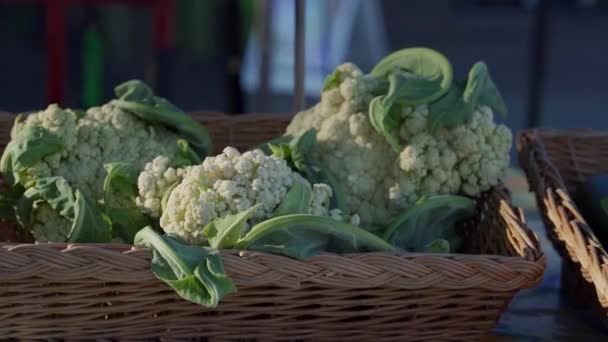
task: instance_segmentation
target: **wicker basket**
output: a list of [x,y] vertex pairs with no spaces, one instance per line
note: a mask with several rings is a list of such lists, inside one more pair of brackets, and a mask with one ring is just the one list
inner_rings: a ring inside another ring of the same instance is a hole
[[562,274],[562,288],[573,304],[580,308],[591,309],[594,315],[608,328],[608,254],[582,216],[569,194],[588,177],[608,172],[608,132],[578,129],[562,130],[537,129],[520,133],[517,139],[520,162],[527,174],[531,189],[535,193],[549,237],[558,252],[564,260]]
[[[227,296],[214,311],[182,300],[151,273],[148,250],[125,245],[75,244],[0,244],[0,337],[30,339],[171,339],[243,340],[416,341],[476,341],[489,334],[515,293],[522,288],[534,287],[541,280],[546,261],[536,237],[526,226],[522,214],[511,206],[508,193],[498,188],[485,194],[479,202],[480,216],[460,226],[460,232],[466,239],[465,254],[436,255],[371,253],[347,255],[322,255],[305,262],[281,256],[255,252],[222,251],[226,269],[237,285],[238,292]],[[236,117],[197,115],[212,132],[217,148],[228,144],[244,148],[276,136],[284,130],[287,120],[257,115]],[[6,132],[11,123],[5,122],[0,127]]]

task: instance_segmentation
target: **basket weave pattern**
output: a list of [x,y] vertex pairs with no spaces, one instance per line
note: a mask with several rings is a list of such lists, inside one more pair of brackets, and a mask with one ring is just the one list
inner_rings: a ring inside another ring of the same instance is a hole
[[557,250],[564,260],[563,285],[578,305],[596,310],[601,319],[608,324],[608,255],[580,213],[569,194],[579,184],[590,176],[608,172],[608,133],[577,129],[561,130],[538,129],[522,132],[518,137],[519,159],[527,174],[531,189],[535,194],[550,238]]
[[[321,255],[306,261],[298,261],[283,256],[247,251],[221,251],[226,270],[236,283],[238,291],[225,297],[217,309],[211,310],[182,300],[150,271],[150,255],[147,250],[127,245],[97,244],[0,244],[0,337],[29,339],[61,338],[72,340],[113,338],[128,339],[179,339],[206,338],[210,340],[242,340],[415,341],[471,341],[481,339],[489,333],[518,289],[536,286],[541,279],[546,262],[535,235],[526,227],[523,215],[511,206],[508,193],[503,188],[497,188],[483,195],[479,202],[480,215],[458,228],[465,241],[465,254],[400,254],[374,253],[343,255]],[[283,133],[287,120],[260,116],[232,118],[197,114],[214,135],[217,151],[227,144],[245,149]]]

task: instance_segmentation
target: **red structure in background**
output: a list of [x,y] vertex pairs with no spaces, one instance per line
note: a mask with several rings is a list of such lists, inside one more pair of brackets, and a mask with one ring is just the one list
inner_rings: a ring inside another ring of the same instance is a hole
[[66,76],[67,54],[66,10],[69,5],[99,5],[120,4],[132,6],[144,6],[152,10],[155,51],[172,47],[174,43],[174,11],[173,0],[0,0],[1,3],[41,5],[45,6],[46,15],[47,71],[46,91],[48,103],[54,103],[63,104],[63,95]]

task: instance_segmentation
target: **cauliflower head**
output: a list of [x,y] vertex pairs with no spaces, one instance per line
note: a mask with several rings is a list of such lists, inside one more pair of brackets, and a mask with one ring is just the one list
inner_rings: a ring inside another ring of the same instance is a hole
[[168,190],[183,179],[185,171],[183,168],[175,168],[170,166],[170,159],[165,156],[158,156],[145,165],[143,171],[139,174],[137,183],[139,195],[136,199],[137,206],[142,209],[145,213],[154,218],[159,218],[161,214],[161,204],[163,197]]
[[317,129],[317,143],[313,152],[336,177],[344,192],[349,209],[360,215],[362,225],[371,229],[386,224],[397,214],[424,196],[440,194],[464,193],[470,195],[476,195],[499,183],[509,164],[509,152],[512,142],[512,132],[505,126],[494,123],[492,108],[483,105],[476,107],[470,119],[464,124],[453,127],[443,127],[432,133],[428,128],[429,106],[425,104],[400,108],[399,117],[400,123],[394,131],[401,150],[395,150],[370,122],[368,109],[371,101],[378,93],[380,79],[364,73],[350,62],[337,67],[332,81],[334,85],[325,89],[321,94],[320,102],[309,109],[296,114],[287,129],[287,134],[299,135],[312,128]]
[[[23,128],[42,127],[59,139],[62,145],[61,151],[46,156],[25,170],[23,184],[45,177],[63,176],[73,189],[78,189],[88,198],[94,201],[102,201],[104,180],[107,172],[104,168],[105,164],[118,161],[132,164],[139,169],[143,169],[146,162],[159,155],[174,156],[179,152],[178,140],[179,136],[163,127],[147,124],[136,116],[110,104],[94,107],[84,112],[65,110],[56,105],[51,105],[45,110],[31,114],[24,121],[17,121],[12,132],[13,136],[18,134]],[[70,231],[71,221],[60,215],[47,205],[41,205],[33,209],[36,219],[30,229],[38,242],[64,242]],[[152,203],[150,213],[154,216],[154,203]]]
[[33,212],[33,220],[30,231],[32,234],[36,242],[43,243],[62,242],[66,241],[71,229],[71,222],[56,212],[48,203],[39,203],[35,205]]
[[[25,203],[37,203],[20,209],[34,212],[21,214],[35,218],[40,216],[41,220],[34,220],[35,228],[28,222],[20,222],[29,230],[34,230],[40,241],[64,242],[66,237],[71,241],[82,242],[107,242],[117,237],[129,240],[133,232],[126,228],[134,223],[143,224],[147,218],[136,206],[137,189],[136,184],[138,175],[147,162],[158,156],[166,156],[166,160],[146,171],[153,172],[157,167],[168,168],[163,163],[178,166],[198,164],[211,148],[210,137],[206,129],[164,98],[155,96],[151,88],[139,80],[130,80],[115,87],[116,98],[105,105],[91,108],[86,111],[63,109],[56,105],[50,105],[44,110],[30,114],[26,117],[18,116],[11,131],[11,139],[0,159],[0,171],[20,197],[29,198]],[[145,213],[158,217],[158,205],[153,201],[144,201],[148,209]],[[70,223],[74,224],[70,232],[63,231]],[[154,183],[154,187],[163,187],[163,183]],[[171,177],[171,171],[166,171],[166,177]],[[50,217],[53,210],[59,214]],[[50,232],[42,233],[47,227]]]
[[[206,158],[201,165],[184,167],[182,174],[183,178],[171,191],[159,222],[165,232],[176,234],[191,243],[199,244],[204,242],[203,228],[216,218],[239,213],[259,204],[259,207],[247,223],[254,224],[270,217],[296,182],[308,182],[289,167],[286,161],[275,156],[267,156],[260,150],[252,150],[242,154],[234,148],[227,146],[220,155]],[[314,184],[308,212],[312,214],[332,217],[339,220],[348,219],[356,223],[357,218],[343,216],[341,212],[328,210],[328,204],[332,194],[331,188],[325,184]]]
[[142,169],[146,162],[159,155],[174,155],[178,153],[177,135],[162,127],[147,124],[132,114],[109,104],[98,107],[89,108],[82,116],[70,110],[64,110],[56,105],[50,105],[46,110],[30,115],[16,128],[16,132],[27,126],[42,126],[61,139],[64,147],[62,151],[46,157],[26,171],[30,179],[53,176],[62,176],[75,188],[79,189],[90,199],[101,199],[104,179],[106,174],[103,165],[110,162],[121,161],[131,163]]

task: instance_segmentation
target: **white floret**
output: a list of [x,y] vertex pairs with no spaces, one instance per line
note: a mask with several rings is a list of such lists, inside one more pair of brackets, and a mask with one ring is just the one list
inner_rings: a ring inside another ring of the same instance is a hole
[[165,156],[158,156],[144,166],[144,170],[140,174],[138,178],[138,187],[139,195],[136,199],[136,205],[153,218],[159,218],[161,214],[161,201],[167,190],[174,184],[180,181],[183,177],[184,169],[170,167],[170,159]]
[[330,186],[326,184],[314,184],[311,199],[311,204],[309,209],[309,213],[314,215],[321,216],[326,216],[328,215],[334,217],[335,213],[331,214],[328,210],[328,205],[331,199],[332,195],[332,190]]
[[407,137],[407,143],[400,155],[400,169],[405,173],[400,176],[418,180],[415,189],[409,188],[402,188],[400,183],[393,185],[390,190],[392,198],[398,199],[399,204],[395,207],[399,209],[413,204],[422,195],[445,194],[463,192],[468,195],[475,196],[500,182],[509,163],[509,150],[513,139],[510,130],[502,125],[494,124],[492,110],[488,107],[482,106],[475,110],[470,121],[460,126],[450,129],[444,129],[436,135],[431,135],[428,131],[403,127],[411,123],[410,117],[421,118],[416,120],[425,121],[428,114],[425,106],[421,106],[407,116],[401,129],[401,138]]
[[[238,213],[257,205],[260,205],[247,224],[254,224],[269,218],[283,200],[295,182],[305,180],[291,169],[284,160],[274,156],[267,156],[259,149],[240,154],[235,148],[227,147],[221,155],[206,158],[201,165],[193,166],[184,169],[183,179],[174,189],[169,196],[166,207],[160,219],[160,226],[168,233],[176,234],[195,245],[205,242],[201,230],[215,218]],[[332,195],[330,186],[323,184],[314,184],[309,212],[317,215],[330,216],[327,206]]]
[[43,243],[50,243],[54,242],[59,243],[66,241],[71,229],[71,223],[52,209],[51,205],[45,203],[34,204],[33,213],[33,223],[30,230],[36,242]]
[[260,150],[249,151],[242,155],[235,149],[228,147],[220,155],[206,158],[201,165],[188,168],[181,183],[176,186],[169,197],[166,210],[161,217],[161,226],[167,232],[178,234],[185,239],[194,243],[200,243],[204,240],[200,232],[213,218],[237,213],[259,203],[263,204],[253,216],[256,219],[269,217],[285,195],[294,181],[294,174],[284,160],[274,157],[265,156]]

